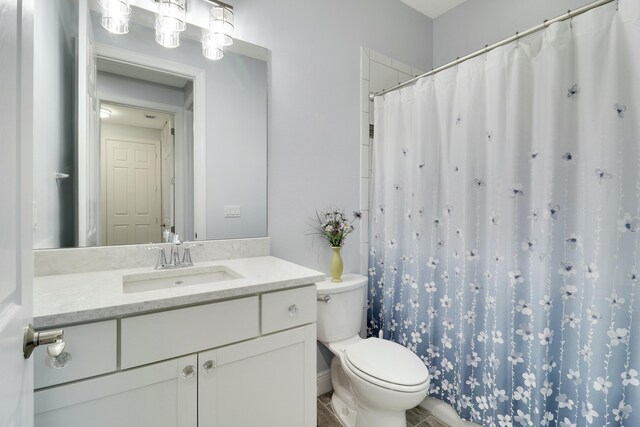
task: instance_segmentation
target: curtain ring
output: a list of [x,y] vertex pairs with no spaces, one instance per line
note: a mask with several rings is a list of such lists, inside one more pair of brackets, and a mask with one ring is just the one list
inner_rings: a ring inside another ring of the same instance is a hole
[[457,57],[456,60],[456,72],[457,74],[459,70],[459,66],[460,62],[459,61],[460,57]]
[[519,36],[519,32],[516,32],[516,41],[515,39],[516,45],[516,49],[519,49],[519,40],[520,40]]
[[570,8],[567,12],[567,13],[569,17],[569,24],[571,29],[573,29],[573,16],[571,16],[571,12]]
[[486,63],[488,55],[488,51],[487,49],[489,45],[487,44],[486,43],[484,50],[484,59]]

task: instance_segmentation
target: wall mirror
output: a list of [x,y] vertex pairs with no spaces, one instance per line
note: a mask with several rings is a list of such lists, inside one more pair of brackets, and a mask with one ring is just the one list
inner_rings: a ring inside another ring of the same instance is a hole
[[162,242],[170,231],[175,231],[184,240],[222,239],[267,236],[267,49],[235,39],[224,51],[224,57],[213,62],[202,55],[201,29],[208,25],[208,9],[212,6],[203,0],[187,0],[187,29],[181,33],[179,47],[167,48],[156,43],[154,25],[158,6],[154,0],[132,0],[128,33],[112,34],[101,26],[100,6],[97,0],[36,0],[34,18],[34,245],[34,249],[153,243]]

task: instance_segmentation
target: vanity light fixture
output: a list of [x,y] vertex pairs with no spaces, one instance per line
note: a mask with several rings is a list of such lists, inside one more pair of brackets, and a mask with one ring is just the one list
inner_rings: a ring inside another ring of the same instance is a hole
[[216,38],[219,45],[222,46],[228,46],[233,44],[234,28],[234,17],[233,8],[225,3],[217,2],[210,10],[209,15],[209,29],[212,36]]
[[112,115],[112,111],[110,109],[103,107],[101,107],[100,110],[100,118],[108,118]]
[[179,47],[180,41],[180,33],[186,29],[186,0],[155,0],[158,4],[158,10],[155,22],[156,41],[164,47],[171,48]]
[[213,5],[209,12],[209,28],[202,30],[202,53],[207,59],[216,60],[223,58],[224,54],[223,47],[233,45],[234,27],[234,20],[233,7],[225,3],[219,1],[207,0],[203,0]]
[[100,24],[108,31],[115,34],[126,34],[129,30],[129,18],[131,14],[131,9],[129,4],[129,0],[99,0],[99,6],[100,4],[102,14]]
[[218,40],[208,29],[202,29],[202,37],[201,41],[202,45],[202,53],[205,58],[212,60],[218,60],[223,58],[224,54],[223,48],[218,44]]

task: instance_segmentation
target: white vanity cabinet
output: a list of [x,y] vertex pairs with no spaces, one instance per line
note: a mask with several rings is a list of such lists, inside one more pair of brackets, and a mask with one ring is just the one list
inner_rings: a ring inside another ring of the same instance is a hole
[[[243,427],[248,426],[311,427],[316,425],[316,286],[305,286],[297,288],[166,311],[71,327],[66,339],[70,348],[81,349],[68,365],[51,373],[51,363],[36,366],[35,425],[44,427],[117,426]],[[117,354],[117,365],[108,374],[108,365],[101,361],[102,370],[93,370],[85,368],[76,372],[88,374],[60,375],[66,369],[73,370],[75,359],[85,367],[89,359],[102,360],[97,352],[106,350],[90,332],[99,326],[95,331],[117,331],[117,344],[107,352],[113,359]],[[94,346],[95,351],[84,347],[85,341]],[[81,335],[73,329],[80,328]]]

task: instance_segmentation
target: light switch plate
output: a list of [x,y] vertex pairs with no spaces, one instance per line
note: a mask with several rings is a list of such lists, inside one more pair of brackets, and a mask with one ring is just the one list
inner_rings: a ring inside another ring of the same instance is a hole
[[227,218],[238,218],[241,216],[240,213],[240,206],[238,205],[225,205],[224,208],[224,217]]

